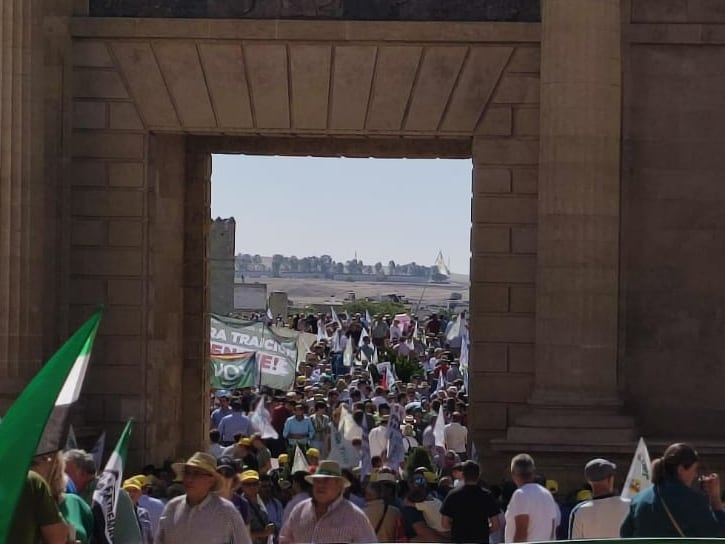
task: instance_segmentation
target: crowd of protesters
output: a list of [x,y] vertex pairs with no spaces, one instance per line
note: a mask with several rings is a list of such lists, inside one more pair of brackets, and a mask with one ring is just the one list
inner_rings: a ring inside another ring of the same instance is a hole
[[[289,392],[253,388],[211,391],[208,450],[194,453],[187,459],[149,467],[123,481],[116,521],[116,544],[234,543],[277,544],[316,542],[466,542],[489,543],[628,537],[686,536],[691,537],[722,536],[725,523],[717,474],[700,475],[698,453],[688,444],[673,444],[653,466],[653,486],[630,501],[616,494],[615,464],[603,458],[592,459],[582,468],[587,484],[565,500],[557,496],[558,484],[538,473],[533,458],[524,452],[513,457],[502,482],[484,483],[467,428],[469,402],[465,373],[458,368],[467,340],[465,320],[458,319],[457,339],[449,334],[454,324],[433,316],[419,324],[414,317],[403,324],[387,315],[364,319],[358,314],[341,322],[337,316],[296,316],[286,325],[319,334]],[[93,457],[79,449],[34,461],[25,499],[28,505],[42,505],[42,524],[26,513],[22,543],[104,542],[94,532],[90,497],[98,477]],[[394,372],[380,372],[374,360],[391,349],[416,363],[407,381],[398,380]],[[345,361],[346,342],[354,343],[354,359]],[[31,533],[32,523],[44,530]]]

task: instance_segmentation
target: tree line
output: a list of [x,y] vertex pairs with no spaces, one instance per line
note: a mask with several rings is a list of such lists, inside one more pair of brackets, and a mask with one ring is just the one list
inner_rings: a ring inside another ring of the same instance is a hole
[[372,265],[366,264],[360,259],[354,259],[343,262],[334,260],[330,255],[312,256],[299,258],[296,256],[272,255],[271,264],[265,264],[264,258],[258,254],[253,255],[244,253],[238,253],[235,259],[236,271],[241,274],[248,272],[267,272],[276,277],[289,273],[305,273],[318,274],[323,277],[330,278],[336,275],[368,275],[380,277],[391,275],[402,275],[416,277],[429,277],[433,267],[419,265],[414,262],[403,264],[399,264],[391,259],[386,266],[380,261]]

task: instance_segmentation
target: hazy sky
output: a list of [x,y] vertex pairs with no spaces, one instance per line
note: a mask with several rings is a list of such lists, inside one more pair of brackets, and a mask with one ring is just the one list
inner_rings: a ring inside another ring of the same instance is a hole
[[422,265],[432,265],[440,248],[449,260],[451,272],[468,274],[470,235],[471,160],[352,159],[293,157],[267,157],[236,155],[214,155],[212,181],[212,217],[234,217],[236,221],[236,252],[270,256],[276,253],[300,257],[328,254],[336,261],[348,261],[356,255],[370,266],[379,261],[386,265],[391,259],[398,263],[415,262]]

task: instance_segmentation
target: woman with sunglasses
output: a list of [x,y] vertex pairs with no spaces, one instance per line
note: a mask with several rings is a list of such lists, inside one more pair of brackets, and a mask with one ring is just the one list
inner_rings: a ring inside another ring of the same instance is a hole
[[621,537],[689,537],[725,537],[725,513],[721,499],[721,488],[718,475],[714,473],[698,477],[700,467],[698,454],[690,444],[677,443],[668,447],[662,458],[655,460],[652,467],[652,486],[636,495],[632,500],[629,512],[621,526],[620,533]]

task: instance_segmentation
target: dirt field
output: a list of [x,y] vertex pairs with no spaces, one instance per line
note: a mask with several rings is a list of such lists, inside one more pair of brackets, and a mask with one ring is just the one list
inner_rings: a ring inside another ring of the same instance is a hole
[[342,302],[350,292],[354,292],[357,299],[368,297],[378,299],[382,296],[393,294],[406,297],[410,305],[414,308],[420,303],[420,309],[445,307],[447,301],[454,292],[461,294],[462,298],[461,302],[466,306],[469,299],[469,287],[468,276],[460,275],[453,275],[450,283],[444,284],[420,283],[416,284],[334,281],[313,279],[259,278],[260,283],[266,283],[268,287],[268,293],[274,291],[286,291],[293,305],[300,306],[311,304]]

